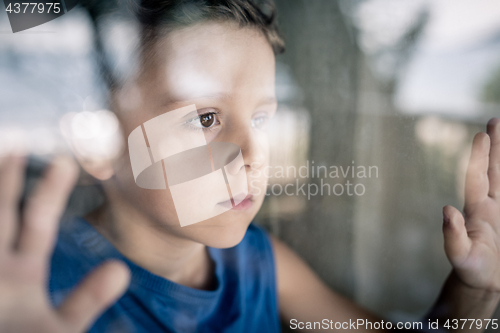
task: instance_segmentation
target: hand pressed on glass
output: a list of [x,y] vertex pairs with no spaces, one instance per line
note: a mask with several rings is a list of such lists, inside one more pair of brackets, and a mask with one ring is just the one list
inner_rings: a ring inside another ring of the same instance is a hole
[[2,332],[45,332],[49,333],[78,332],[84,331],[100,313],[116,299],[126,288],[129,278],[128,270],[122,264],[115,262],[108,262],[97,269],[84,280],[58,309],[54,309],[50,304],[46,288],[46,283],[48,276],[48,267],[60,217],[77,176],[77,167],[69,158],[61,157],[54,161],[27,200],[22,214],[18,214],[18,202],[21,194],[24,174],[24,165],[23,158],[11,156],[4,157],[0,164],[0,325]]
[[478,133],[474,138],[471,156],[466,178],[464,216],[455,207],[447,206],[443,209],[444,220],[443,229],[445,240],[445,252],[460,280],[470,287],[500,292],[500,119],[494,118],[488,124],[486,133]]

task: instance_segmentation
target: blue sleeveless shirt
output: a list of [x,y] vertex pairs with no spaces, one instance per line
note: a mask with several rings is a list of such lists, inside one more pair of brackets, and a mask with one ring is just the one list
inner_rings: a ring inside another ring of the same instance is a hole
[[121,260],[129,266],[132,276],[129,288],[121,298],[98,318],[89,331],[93,333],[110,332],[130,333],[173,332],[220,332],[251,333],[280,332],[274,261],[271,244],[267,234],[259,227],[251,224],[241,242],[237,246],[226,249],[208,248],[209,254],[215,263],[215,272],[217,280],[217,289],[209,291],[194,289],[175,283],[153,274],[129,261],[122,255],[84,219],[77,218],[62,225],[52,259],[49,284],[49,292],[54,305],[59,305],[84,276],[103,261],[113,258]]

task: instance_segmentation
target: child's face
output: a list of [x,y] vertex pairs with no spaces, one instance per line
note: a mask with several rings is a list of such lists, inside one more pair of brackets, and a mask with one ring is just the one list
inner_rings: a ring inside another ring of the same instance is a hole
[[276,111],[277,104],[275,94],[275,59],[271,46],[263,35],[255,29],[238,27],[234,24],[209,22],[170,32],[152,47],[153,53],[145,62],[143,70],[138,80],[118,96],[125,96],[126,102],[133,93],[141,98],[135,98],[133,110],[127,111],[122,102],[119,113],[126,138],[131,131],[145,122],[161,114],[195,103],[199,114],[209,115],[189,122],[190,130],[203,132],[207,141],[235,142],[241,149],[247,176],[250,199],[236,209],[232,209],[222,214],[201,222],[181,228],[179,223],[170,191],[142,189],[135,184],[127,154],[120,159],[114,180],[126,203],[132,206],[156,225],[167,232],[214,247],[227,247],[236,245],[242,238],[249,224],[260,208],[264,198],[267,182],[264,172],[255,172],[256,168],[262,170],[268,163],[269,148],[266,124]]

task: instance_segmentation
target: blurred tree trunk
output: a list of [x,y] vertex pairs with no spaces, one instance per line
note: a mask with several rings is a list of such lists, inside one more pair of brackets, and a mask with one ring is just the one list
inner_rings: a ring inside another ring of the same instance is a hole
[[[287,45],[287,51],[277,60],[288,65],[304,97],[302,105],[310,114],[311,123],[310,131],[309,162],[316,165],[335,166],[350,166],[354,157],[354,141],[356,117],[356,73],[359,51],[342,17],[337,1],[327,0],[276,0],[279,24]],[[306,209],[292,219],[279,221],[279,236],[306,260],[325,282],[339,292],[352,297],[354,292],[353,267],[353,196],[318,195],[311,198],[307,203]],[[319,184],[319,179],[311,178],[309,182]]]

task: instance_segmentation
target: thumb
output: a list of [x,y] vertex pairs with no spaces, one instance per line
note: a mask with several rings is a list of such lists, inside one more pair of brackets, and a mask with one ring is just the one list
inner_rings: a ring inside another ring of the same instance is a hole
[[443,228],[445,252],[450,262],[453,266],[460,266],[468,257],[471,247],[471,241],[468,236],[464,218],[460,211],[452,206],[445,206],[443,209]]
[[110,261],[102,265],[84,279],[75,291],[71,293],[57,311],[73,332],[82,332],[89,327],[96,318],[102,312],[124,293],[130,280],[130,273],[128,269],[124,264],[117,261]]

